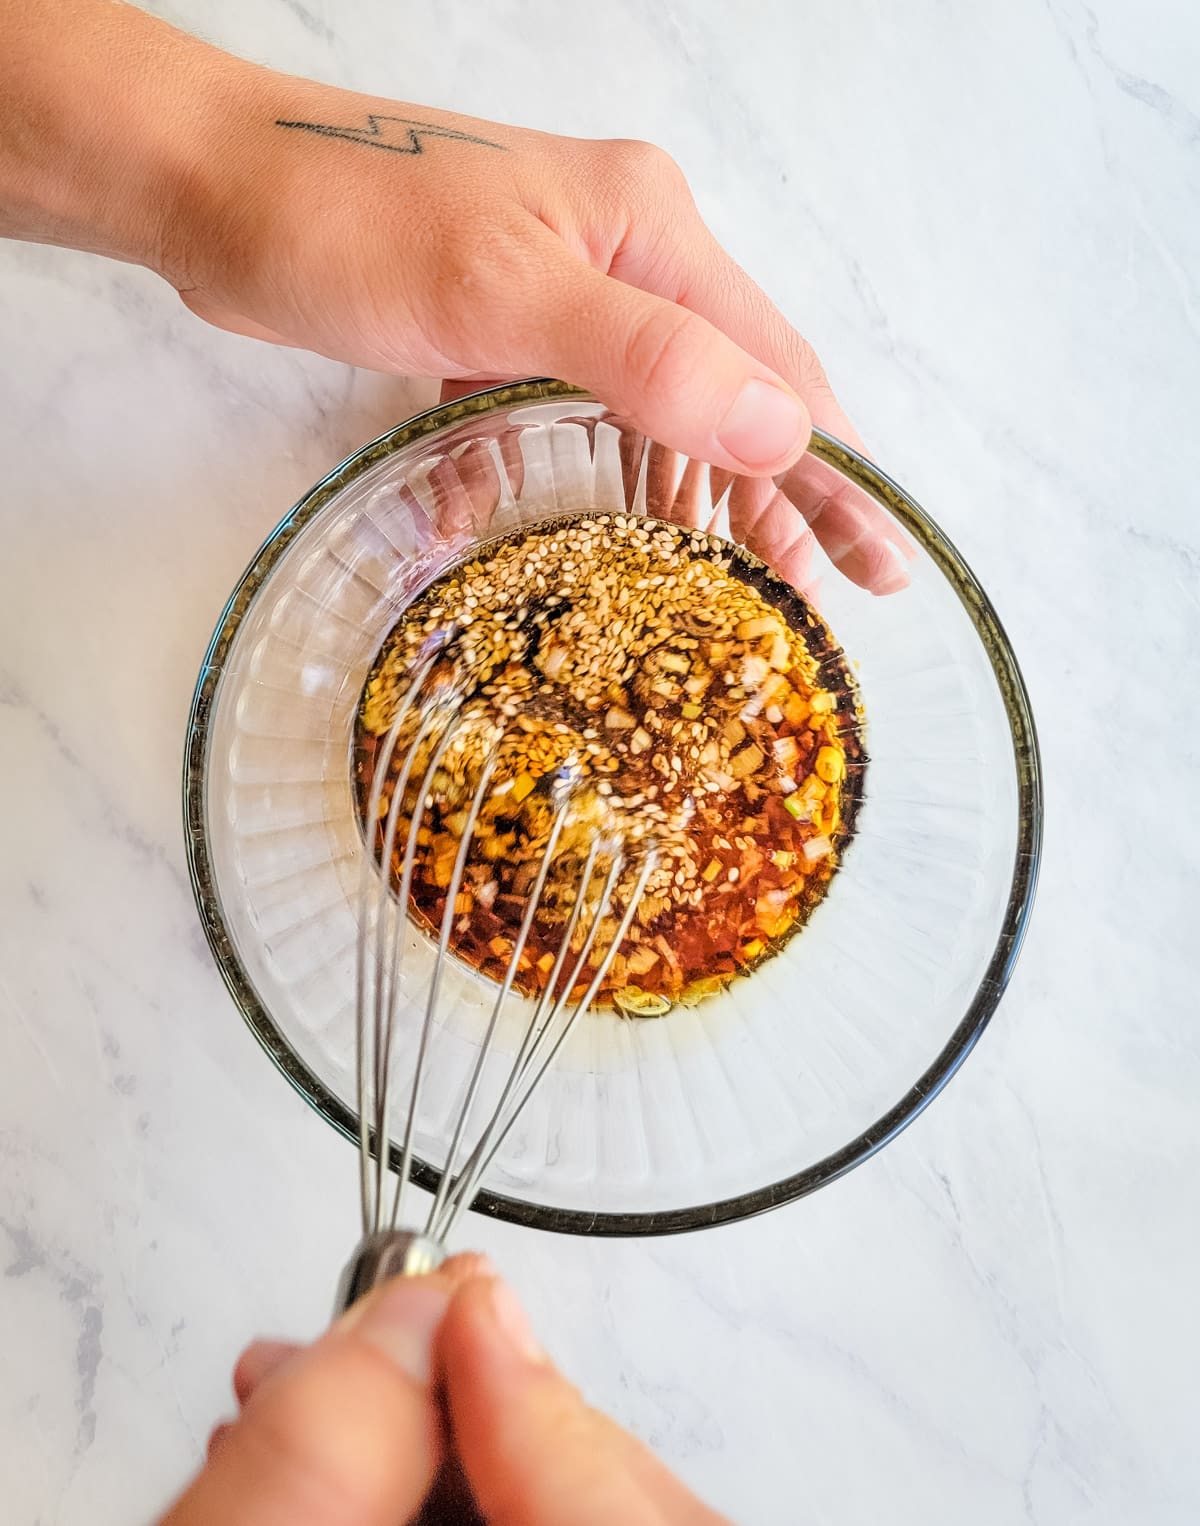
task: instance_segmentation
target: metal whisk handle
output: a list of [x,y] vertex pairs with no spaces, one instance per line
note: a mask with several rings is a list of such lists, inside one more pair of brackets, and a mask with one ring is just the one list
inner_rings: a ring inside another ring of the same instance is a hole
[[425,1274],[437,1270],[445,1260],[446,1252],[442,1244],[419,1233],[408,1231],[385,1231],[364,1236],[344,1269],[339,1283],[335,1314],[344,1313],[360,1298],[381,1283],[397,1276]]

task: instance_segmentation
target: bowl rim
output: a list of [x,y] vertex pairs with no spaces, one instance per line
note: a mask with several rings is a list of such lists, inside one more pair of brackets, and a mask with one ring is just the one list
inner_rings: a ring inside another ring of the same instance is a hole
[[[889,511],[938,566],[960,600],[986,652],[1007,714],[1016,770],[1018,830],[1008,897],[994,949],[966,1012],[935,1059],[892,1107],[841,1148],[779,1181],[710,1203],[650,1212],[599,1213],[530,1202],[481,1188],[471,1209],[500,1220],[561,1233],[625,1237],[683,1232],[740,1221],[802,1198],[867,1161],[917,1118],[954,1076],[985,1030],[1013,973],[1031,916],[1039,871],[1043,828],[1043,789],[1039,747],[1027,690],[1008,637],[987,595],[953,544],[917,502],[873,463],[824,432],[814,429],[809,449],[814,456],[838,469]],[[538,379],[484,389],[421,412],[378,436],[342,461],[293,505],[259,547],[224,606],[202,660],[188,719],[183,768],[183,810],[188,870],[199,916],[220,975],[256,1040],[296,1091],[343,1136],[358,1144],[358,1115],[329,1090],[297,1054],[260,999],[239,958],[224,919],[208,847],[207,820],[208,757],[213,710],[229,653],[246,613],[290,544],[336,495],[373,466],[413,441],[480,414],[541,401],[575,398],[597,401],[592,393],[559,381]],[[427,1191],[435,1192],[442,1173],[428,1162],[413,1159],[410,1179]],[[391,1144],[390,1168],[400,1170],[400,1150]]]

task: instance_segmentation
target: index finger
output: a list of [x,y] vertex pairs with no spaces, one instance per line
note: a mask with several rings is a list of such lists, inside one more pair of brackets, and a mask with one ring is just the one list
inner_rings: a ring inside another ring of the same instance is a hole
[[[657,230],[657,261],[646,258],[634,243],[617,274],[624,280],[644,282],[650,289],[704,316],[748,352],[776,370],[807,403],[814,425],[865,456],[867,449],[836,397],[815,351],[746,272],[727,254],[693,207],[666,230]],[[853,581],[875,594],[891,593],[908,584],[901,557],[912,553],[906,538],[882,508],[854,484],[807,453],[775,481],[781,493],[807,523],[834,566]],[[774,566],[779,555],[789,557],[798,533],[779,512],[773,512],[730,525],[750,549]],[[670,258],[662,259],[662,241],[669,242]]]

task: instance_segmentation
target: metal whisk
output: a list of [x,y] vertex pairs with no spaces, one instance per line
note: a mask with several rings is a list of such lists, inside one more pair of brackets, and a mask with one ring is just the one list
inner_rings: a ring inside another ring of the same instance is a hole
[[[593,832],[567,909],[560,943],[539,994],[529,998],[525,1028],[497,1101],[469,1142],[481,1081],[570,814],[577,786],[573,770],[561,770],[551,784],[552,823],[467,1084],[464,1101],[433,1200],[420,1230],[405,1226],[403,1210],[431,1038],[436,1028],[460,889],[476,825],[492,786],[497,754],[492,744],[475,785],[459,841],[437,934],[435,958],[427,984],[414,1070],[406,1093],[399,1167],[391,1184],[390,1149],[394,1086],[391,1065],[406,928],[419,833],[432,799],[433,781],[464,721],[462,693],[451,682],[437,681],[438,665],[453,631],[441,632],[415,670],[387,733],[377,748],[366,814],[368,839],[375,830],[401,734],[408,734],[387,808],[379,862],[368,846],[362,864],[356,979],[357,1080],[363,1236],[343,1274],[337,1303],[342,1310],[386,1277],[432,1271],[446,1258],[446,1241],[573,1028],[594,1001],[631,924],[657,857],[653,846],[645,846],[621,916],[607,940],[601,935],[619,880],[630,862],[629,844],[607,832]],[[404,799],[413,800],[396,892],[390,878]],[[421,750],[432,748],[423,775],[415,765]],[[591,969],[583,996],[569,1000]],[[410,780],[420,776],[420,786],[410,795]]]

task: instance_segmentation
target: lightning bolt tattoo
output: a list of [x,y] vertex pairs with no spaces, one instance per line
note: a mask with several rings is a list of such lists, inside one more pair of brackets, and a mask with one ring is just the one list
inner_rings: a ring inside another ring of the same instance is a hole
[[449,127],[398,116],[369,114],[365,127],[347,127],[310,122],[278,119],[275,126],[359,143],[372,148],[408,155],[420,155],[426,152],[424,139],[441,138],[506,151],[505,145]]

